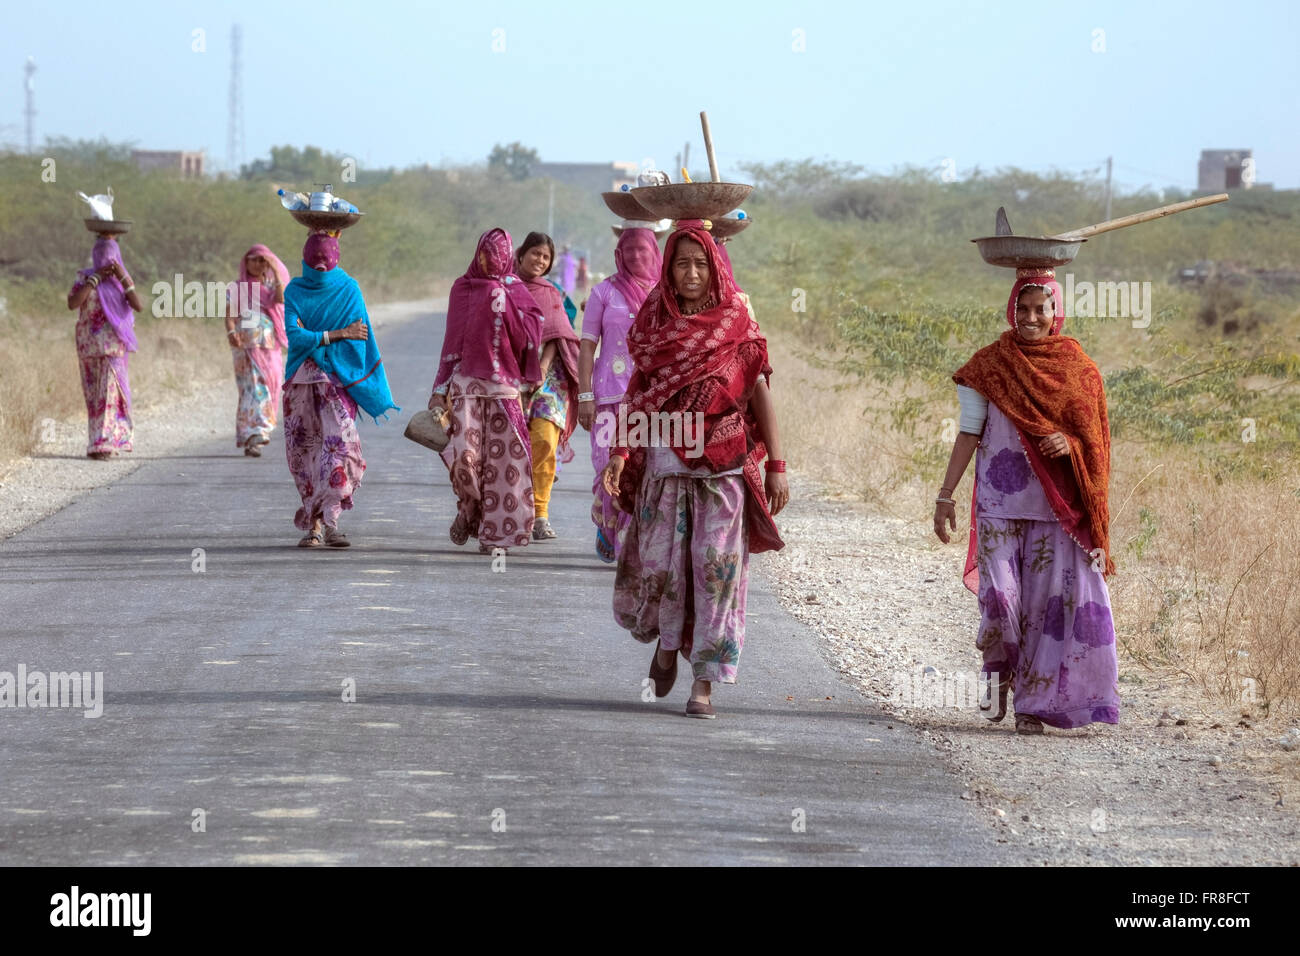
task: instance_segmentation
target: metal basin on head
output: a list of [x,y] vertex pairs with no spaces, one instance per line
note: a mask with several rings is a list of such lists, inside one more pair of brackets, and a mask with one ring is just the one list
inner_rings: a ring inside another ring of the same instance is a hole
[[129,232],[133,220],[106,220],[86,217],[83,221],[89,231],[102,235],[120,235]]
[[329,231],[346,228],[358,222],[364,214],[360,212],[354,213],[327,211],[315,211],[307,209],[290,211],[291,216],[300,224],[316,230]]
[[695,182],[655,186],[640,187],[629,191],[631,195],[652,214],[651,218],[690,219],[720,219],[728,212],[737,208],[752,193],[753,185],[747,184],[712,182]]
[[641,205],[632,195],[630,191],[610,191],[601,193],[602,198],[611,212],[625,220],[644,221],[656,221],[664,217],[654,215]]
[[724,218],[710,220],[711,224],[710,232],[718,239],[726,239],[734,237],[747,228],[753,220],[749,218],[742,219]]
[[1047,237],[995,236],[974,239],[984,260],[991,265],[1015,268],[1048,268],[1067,264],[1075,258],[1084,239],[1069,240]]

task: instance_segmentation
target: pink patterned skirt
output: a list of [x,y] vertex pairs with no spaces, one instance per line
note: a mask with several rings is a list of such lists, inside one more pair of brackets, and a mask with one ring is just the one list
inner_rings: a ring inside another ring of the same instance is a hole
[[127,353],[114,356],[80,356],[81,380],[88,418],[88,438],[87,453],[120,452],[131,452],[133,429]]
[[276,424],[281,397],[284,368],[283,352],[278,348],[231,348],[239,397],[236,419],[236,447],[243,447],[253,435],[267,441]]
[[306,532],[318,518],[327,526],[336,527],[340,513],[353,507],[352,496],[366,469],[356,425],[357,405],[348,394],[308,359],[300,367],[283,391],[283,410],[287,461],[303,503],[294,518],[295,525]]
[[451,379],[446,398],[452,420],[448,444],[441,454],[458,500],[458,514],[452,529],[478,538],[481,545],[506,548],[526,546],[531,539],[534,517],[530,437],[515,390],[457,374]]

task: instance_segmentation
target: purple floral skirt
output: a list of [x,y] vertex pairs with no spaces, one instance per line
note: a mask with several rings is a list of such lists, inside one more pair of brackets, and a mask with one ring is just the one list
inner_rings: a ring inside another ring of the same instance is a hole
[[309,384],[289,383],[283,390],[283,411],[287,461],[303,503],[294,518],[295,526],[308,531],[316,519],[322,519],[325,525],[336,527],[340,513],[353,507],[352,497],[366,469],[356,425],[357,406],[344,389],[329,381],[316,381]]

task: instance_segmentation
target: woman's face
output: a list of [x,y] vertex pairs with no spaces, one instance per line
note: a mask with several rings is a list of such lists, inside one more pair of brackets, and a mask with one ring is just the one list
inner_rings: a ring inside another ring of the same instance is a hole
[[544,244],[539,244],[531,247],[522,255],[519,261],[519,268],[520,276],[527,280],[535,279],[545,274],[550,265],[551,255],[549,248]]
[[703,302],[709,294],[710,273],[708,261],[705,251],[699,243],[690,239],[683,239],[676,245],[671,266],[671,276],[675,290],[681,298],[683,306],[688,308]]
[[643,273],[652,266],[653,261],[652,252],[643,244],[637,243],[628,246],[622,253],[623,261],[629,272],[636,274]]
[[246,258],[246,265],[247,271],[250,277],[256,279],[262,276],[267,266],[267,262],[265,258],[260,255],[251,255]]
[[1028,342],[1040,341],[1050,335],[1055,315],[1053,299],[1042,288],[1030,288],[1023,291],[1018,298],[1016,308],[1016,332],[1021,339]]

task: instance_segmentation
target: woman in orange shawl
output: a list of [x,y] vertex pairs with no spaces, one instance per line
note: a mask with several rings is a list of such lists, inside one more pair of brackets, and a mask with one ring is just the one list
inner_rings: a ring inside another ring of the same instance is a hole
[[960,429],[936,503],[933,530],[945,544],[957,527],[953,491],[978,447],[964,584],[979,596],[981,620],[977,644],[983,655],[983,674],[999,691],[996,711],[990,702],[986,716],[997,722],[1005,715],[1007,692],[1013,692],[1017,733],[1043,733],[1043,725],[1069,729],[1093,722],[1118,723],[1117,659],[1113,621],[1105,576],[1115,571],[1109,548],[1108,484],[1110,463],[1110,435],[1101,373],[1075,339],[1061,335],[1063,296],[1051,270],[1019,269],[1006,310],[1011,330],[978,352],[954,376],[961,404]]
[[626,340],[635,369],[619,412],[619,432],[602,476],[607,491],[631,517],[618,551],[614,600],[615,620],[642,643],[659,642],[649,672],[657,697],[667,696],[675,682],[678,652],[690,662],[694,681],[686,712],[691,717],[714,718],[710,687],[716,682],[734,683],[743,642],[749,554],[783,547],[772,518],[789,500],[777,424],[767,380],[771,373],[765,340],[703,222],[684,219],[666,243],[660,280],[640,308]]

